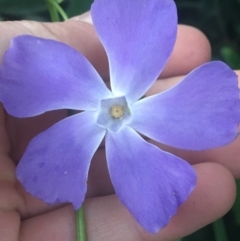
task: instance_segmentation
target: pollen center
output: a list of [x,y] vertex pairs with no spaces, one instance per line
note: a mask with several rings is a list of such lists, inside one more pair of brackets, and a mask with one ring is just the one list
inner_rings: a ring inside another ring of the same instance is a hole
[[124,107],[120,105],[113,105],[110,110],[110,113],[112,117],[116,119],[121,119],[119,118],[123,117],[124,113]]

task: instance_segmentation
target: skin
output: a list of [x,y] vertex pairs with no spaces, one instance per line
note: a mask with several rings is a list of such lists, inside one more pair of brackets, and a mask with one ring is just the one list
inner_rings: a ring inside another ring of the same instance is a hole
[[[198,180],[197,185],[187,201],[181,205],[177,213],[172,219],[168,226],[155,235],[148,234],[139,226],[122,204],[118,201],[111,184],[105,162],[104,145],[98,150],[93,159],[89,175],[87,198],[84,204],[85,209],[88,241],[110,240],[119,241],[125,240],[132,241],[170,241],[188,235],[222,216],[231,208],[236,194],[234,177],[240,177],[240,137],[232,143],[226,146],[212,150],[197,152],[180,150],[158,144],[162,148],[182,157],[191,163],[197,172]],[[54,111],[34,118],[22,119],[13,118],[6,113],[0,105],[0,233],[0,241],[28,241],[32,240],[39,241],[75,241],[75,227],[74,212],[71,206],[66,204],[50,206],[26,193],[15,177],[15,168],[31,138],[66,116],[66,110]],[[106,55],[94,31],[89,14],[85,14],[62,23],[14,22],[0,22],[0,32],[4,33],[0,40],[0,59],[8,47],[11,38],[21,34],[31,34],[37,36],[59,40],[72,46],[84,54],[91,62],[105,80],[109,81],[107,60]],[[152,88],[146,93],[150,95],[164,90],[175,84],[190,71],[200,65],[210,60],[211,50],[208,40],[201,32],[194,28],[180,25],[178,29],[178,36],[174,50],[163,72]]]

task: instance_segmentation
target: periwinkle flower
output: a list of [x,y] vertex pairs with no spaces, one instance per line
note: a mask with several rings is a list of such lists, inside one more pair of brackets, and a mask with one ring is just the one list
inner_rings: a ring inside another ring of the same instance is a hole
[[91,159],[105,136],[107,163],[111,179],[117,195],[121,201],[146,230],[154,233],[166,225],[177,210],[180,204],[184,202],[196,185],[196,175],[193,168],[185,161],[160,149],[142,138],[139,133],[159,142],[182,149],[201,150],[225,145],[237,137],[240,117],[239,94],[236,74],[227,66],[219,61],[207,63],[193,71],[174,87],[157,95],[145,98],[141,98],[158,77],[172,51],[176,39],[177,17],[175,5],[172,0],[95,0],[91,9],[94,25],[108,56],[110,68],[111,92],[105,85],[103,81],[85,57],[71,47],[59,42],[25,35],[14,38],[9,49],[5,53],[0,71],[0,99],[9,114],[18,117],[29,117],[38,115],[48,111],[67,108],[84,111],[59,122],[37,136],[30,142],[17,168],[17,177],[28,192],[50,204],[61,202],[71,202],[76,210],[83,202],[87,187],[87,177]]

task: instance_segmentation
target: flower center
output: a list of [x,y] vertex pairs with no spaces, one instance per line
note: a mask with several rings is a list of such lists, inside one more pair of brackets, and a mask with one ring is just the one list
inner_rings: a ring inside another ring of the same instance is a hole
[[100,103],[100,106],[97,118],[97,124],[101,127],[109,130],[113,132],[117,132],[124,126],[129,123],[129,122],[131,118],[131,113],[126,99],[123,95],[122,97],[118,97],[107,99],[102,99]]
[[122,118],[124,114],[124,107],[120,105],[113,105],[110,110],[110,113],[113,118],[118,119]]

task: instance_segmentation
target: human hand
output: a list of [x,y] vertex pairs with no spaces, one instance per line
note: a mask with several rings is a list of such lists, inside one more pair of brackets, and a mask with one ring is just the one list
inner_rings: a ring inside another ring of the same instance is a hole
[[[212,151],[198,152],[180,151],[166,146],[162,147],[185,157],[189,162],[194,164],[198,177],[198,182],[196,188],[185,203],[180,207],[178,212],[167,227],[161,230],[159,234],[153,235],[148,234],[140,227],[114,195],[114,191],[110,181],[105,161],[105,156],[103,148],[99,149],[93,159],[89,175],[87,199],[85,205],[88,239],[92,241],[97,240],[172,240],[186,235],[198,229],[221,216],[231,207],[235,197],[235,184],[231,173],[221,165],[217,164],[219,162],[227,167],[236,176],[240,175],[239,164],[234,163],[238,156],[237,139],[233,144]],[[15,177],[15,168],[28,143],[32,137],[66,116],[66,111],[56,111],[32,118],[24,119],[19,119],[6,115],[1,106],[0,119],[0,149],[1,153],[0,158],[0,240],[18,240],[22,241],[35,240],[60,240],[75,240],[75,230],[74,211],[70,205],[59,205],[49,206],[25,192]],[[83,21],[83,17],[79,19],[75,19],[62,23],[47,24],[32,22],[9,22],[0,24],[0,31],[5,35],[0,41],[0,53],[2,57],[9,44],[11,38],[20,34],[31,34],[42,37],[55,39],[67,43],[81,52],[88,58],[104,78],[108,82],[108,72],[106,55],[91,25]],[[173,53],[168,64],[160,77],[164,81],[157,81],[148,94],[156,93],[171,86],[180,79],[174,76],[186,74],[194,68],[210,59],[210,47],[204,36],[198,31],[192,28],[184,26],[179,26],[177,42]],[[227,155],[234,151],[232,159],[227,156],[219,158],[221,152],[225,152],[227,147]],[[207,163],[214,160],[215,163]]]

